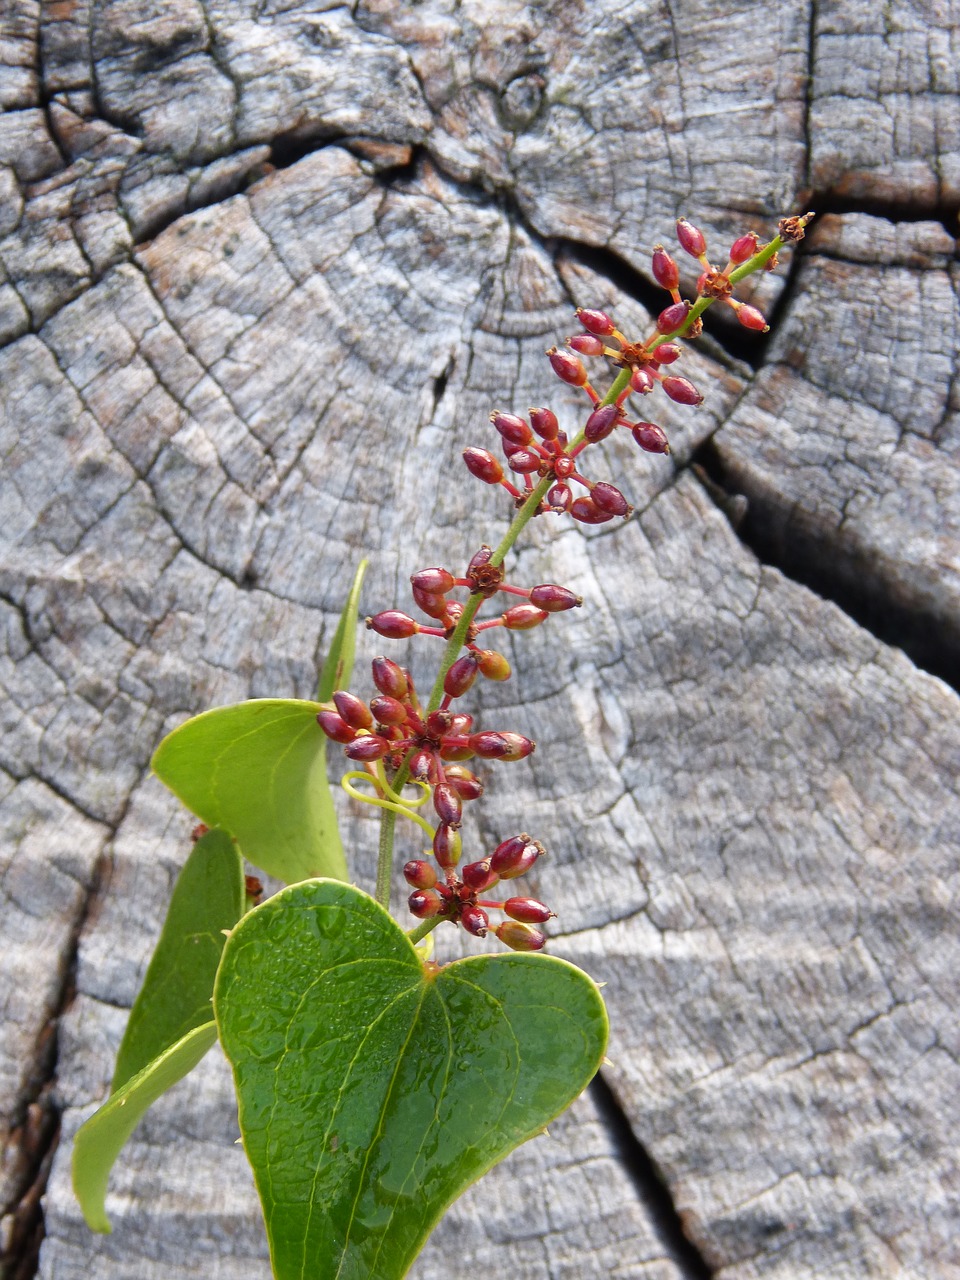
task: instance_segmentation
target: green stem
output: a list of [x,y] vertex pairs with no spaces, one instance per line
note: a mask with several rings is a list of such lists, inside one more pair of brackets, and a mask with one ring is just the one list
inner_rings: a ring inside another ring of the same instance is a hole
[[411,943],[415,945],[431,932],[446,917],[438,915],[425,920],[413,930],[408,931],[407,936]]

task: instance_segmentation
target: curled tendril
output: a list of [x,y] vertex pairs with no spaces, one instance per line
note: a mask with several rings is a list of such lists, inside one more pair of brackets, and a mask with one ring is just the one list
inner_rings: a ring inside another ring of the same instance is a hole
[[[341,785],[348,795],[359,801],[388,810],[410,819],[422,827],[432,840],[434,833],[434,828],[414,810],[420,806],[430,797],[431,789],[427,783],[412,780],[412,784],[421,788],[424,794],[415,801],[406,801],[391,789],[382,775],[375,778],[365,771],[358,770],[346,773],[341,781]],[[372,782],[383,794],[371,794],[358,790],[353,784],[354,779],[361,779],[366,782]]]

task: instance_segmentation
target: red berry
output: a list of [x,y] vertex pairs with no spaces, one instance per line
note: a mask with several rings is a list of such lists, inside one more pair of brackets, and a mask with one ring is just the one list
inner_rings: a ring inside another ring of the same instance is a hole
[[586,356],[599,356],[603,354],[604,346],[602,340],[595,336],[587,333],[574,335],[567,339],[567,344],[575,351]]
[[466,576],[469,576],[488,564],[493,554],[492,548],[484,544],[474,554],[469,563],[467,569]]
[[459,796],[455,790],[445,783],[441,783],[433,788],[433,802],[435,811],[440,819],[441,823],[451,826],[458,826],[462,816],[462,804]]
[[583,386],[587,380],[587,372],[581,360],[576,356],[553,347],[547,351],[552,368],[559,378],[569,384],[576,386]]
[[470,801],[478,799],[483,793],[483,785],[479,778],[468,769],[461,765],[456,764],[445,767],[445,774],[448,785],[454,789],[463,801]]
[[454,698],[462,696],[471,686],[475,681],[479,668],[479,664],[475,654],[467,653],[462,655],[452,664],[446,674],[443,687],[446,694]]
[[504,477],[503,469],[499,461],[488,451],[475,447],[471,447],[463,451],[463,457],[467,467],[473,476],[488,484],[496,484],[502,481]]
[[379,691],[383,694],[399,700],[405,699],[409,691],[409,684],[407,674],[396,662],[384,656],[380,656],[373,659],[372,666],[372,675],[374,683]]
[[513,878],[516,873],[515,868],[522,864],[526,870],[537,859],[542,849],[538,842],[532,841],[525,832],[502,841],[496,848],[491,856],[491,867],[502,878]]
[[555,510],[564,511],[568,511],[572,500],[572,492],[569,486],[561,482],[552,486],[547,495],[547,502],[549,506]]
[[356,735],[356,730],[344,721],[338,713],[331,709],[324,709],[317,713],[317,721],[326,736],[339,743],[352,743]]
[[652,258],[652,269],[654,277],[661,287],[671,292],[679,288],[679,270],[676,262],[666,251],[663,245],[659,244],[654,247]]
[[403,866],[403,874],[408,884],[415,888],[422,889],[432,889],[437,883],[437,873],[431,864],[423,860],[410,860]]
[[676,361],[681,355],[681,348],[677,345],[673,343],[663,343],[656,348],[653,354],[656,361],[660,364],[670,364]]
[[509,630],[522,630],[531,629],[541,624],[548,617],[546,612],[529,603],[523,603],[514,606],[507,610],[502,616],[503,625]]
[[345,747],[345,753],[350,759],[363,762],[372,762],[383,758],[392,748],[391,742],[379,735],[373,734],[367,734],[357,738]]
[[387,610],[371,617],[366,617],[366,626],[386,638],[402,639],[412,636],[419,630],[419,626],[414,619],[398,610]]
[[504,912],[514,920],[529,923],[543,923],[556,915],[544,904],[531,898],[519,897],[513,897],[508,899],[502,904]]
[[671,334],[681,327],[686,319],[690,306],[686,300],[670,305],[661,312],[657,320],[657,330],[664,334]]
[[373,724],[373,716],[367,705],[357,696],[344,690],[339,690],[333,693],[333,700],[341,717],[347,724],[356,729],[370,729]]
[[516,415],[504,412],[497,411],[490,414],[490,420],[505,441],[521,446],[529,444],[533,438],[533,434],[529,425],[525,420]]
[[671,399],[678,403],[688,405],[698,405],[703,401],[703,397],[688,379],[676,376],[668,376],[663,378],[661,384],[664,391]]
[[433,752],[424,748],[416,751],[411,758],[409,768],[411,778],[424,782],[428,781],[435,767],[434,756]]
[[591,496],[594,503],[600,511],[609,513],[614,516],[625,516],[630,513],[631,508],[621,492],[614,485],[604,482],[599,482],[592,487]]
[[769,328],[764,316],[758,309],[746,304],[741,304],[736,310],[737,317],[740,324],[749,329],[760,332],[767,332]]
[[681,217],[677,222],[676,226],[677,236],[682,248],[693,257],[698,258],[706,252],[706,240],[702,232],[694,226],[685,218]]
[[444,596],[426,591],[415,585],[411,588],[414,601],[424,613],[436,620],[445,621],[447,613],[448,602]]
[[610,336],[615,332],[615,326],[613,320],[603,311],[578,308],[576,314],[578,320],[585,330],[600,337]]
[[409,895],[408,902],[409,909],[414,916],[421,919],[430,918],[440,913],[443,909],[445,904],[440,894],[434,889],[424,889],[415,891]]
[[564,611],[582,605],[582,598],[568,589],[556,584],[541,584],[532,589],[530,595],[530,603],[543,610],[550,613]]
[[554,464],[554,472],[558,480],[565,480],[573,473],[576,467],[575,460],[568,456],[562,456],[557,458]]
[[397,699],[386,695],[381,695],[371,700],[370,707],[377,722],[382,725],[399,726],[404,724],[408,714],[406,706]]
[[489,926],[489,919],[485,911],[477,906],[467,906],[460,915],[460,922],[467,932],[475,936],[482,938],[486,936]]
[[597,408],[591,413],[586,422],[584,429],[585,439],[592,443],[598,442],[610,435],[616,425],[620,410],[616,404],[609,404]]
[[462,837],[456,827],[444,823],[437,827],[433,839],[433,851],[438,864],[445,870],[456,866],[462,853]]
[[498,939],[514,950],[523,952],[541,950],[545,944],[546,939],[540,931],[530,925],[516,921],[508,920],[496,927],[494,932]]
[[631,389],[641,394],[647,394],[652,391],[655,385],[655,380],[647,369],[643,368],[637,368],[632,371],[630,382]]
[[504,681],[510,678],[511,668],[509,661],[505,656],[494,650],[487,649],[477,651],[475,655],[480,673],[486,678],[496,681]]
[[433,594],[444,594],[450,591],[455,585],[455,578],[447,569],[440,567],[432,567],[421,570],[410,577],[411,586]]
[[464,865],[460,873],[464,883],[474,892],[481,893],[493,886],[499,879],[498,874],[491,869],[491,863],[489,858],[483,860]]
[[508,465],[512,471],[522,474],[532,474],[537,472],[543,460],[539,454],[531,450],[518,449],[511,453],[508,459]]
[[484,731],[470,736],[470,745],[475,754],[485,759],[496,759],[512,762],[525,758],[535,750],[535,743],[522,735],[508,731],[499,732],[491,731]]
[[529,413],[531,425],[534,431],[545,441],[551,441],[557,438],[559,431],[559,425],[556,415],[548,408],[530,408]]
[[580,522],[588,524],[598,524],[603,523],[613,518],[612,514],[604,512],[588,497],[577,497],[572,503],[569,509],[569,513],[572,517]]
[[658,425],[648,422],[637,422],[632,429],[633,438],[643,450],[653,453],[669,453],[669,445],[665,433]]
[[731,247],[729,255],[730,261],[737,265],[741,264],[746,261],[758,251],[758,236],[752,231],[736,239]]

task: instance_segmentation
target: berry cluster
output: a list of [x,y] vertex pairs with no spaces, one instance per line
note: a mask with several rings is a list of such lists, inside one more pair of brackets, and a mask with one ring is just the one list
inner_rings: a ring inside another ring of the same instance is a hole
[[[702,313],[716,300],[730,306],[747,329],[766,331],[763,314],[734,297],[735,286],[750,272],[775,267],[779,246],[802,239],[810,215],[781,220],[778,237],[763,246],[751,231],[735,240],[722,270],[710,265],[704,234],[682,217],[676,225],[679,243],[701,266],[694,303],[681,298],[679,266],[661,244],[654,247],[651,273],[672,298],[647,338],[631,342],[604,311],[580,308],[576,313],[583,331],[568,339],[569,350],[550,349],[546,354],[557,377],[587,394],[591,406],[581,428],[572,440],[549,407],[532,408],[526,418],[502,410],[491,414],[513,482],[492,452],[473,446],[462,454],[472,476],[507,490],[518,511],[500,548],[480,547],[461,578],[441,566],[423,569],[410,578],[414,602],[430,621],[423,624],[401,610],[389,609],[366,619],[368,628],[391,640],[425,634],[445,640],[448,646],[430,698],[422,705],[409,672],[385,656],[373,660],[373,680],[379,693],[368,703],[343,690],[316,717],[326,736],[344,745],[346,755],[362,767],[359,775],[373,782],[376,803],[388,811],[388,824],[399,813],[414,819],[431,834],[434,865],[422,858],[405,864],[411,913],[424,923],[412,933],[418,938],[440,920],[452,921],[479,938],[491,931],[514,950],[539,950],[546,940],[537,928],[554,914],[543,903],[520,896],[496,903],[480,896],[500,881],[520,877],[544,852],[543,846],[523,832],[504,841],[488,856],[459,867],[462,853],[461,822],[464,803],[480,798],[484,784],[463,762],[476,758],[512,762],[528,757],[536,745],[523,735],[505,730],[475,730],[472,716],[451,707],[481,677],[502,682],[512,675],[505,656],[476,642],[484,632],[499,627],[518,632],[541,625],[550,615],[581,605],[580,597],[553,582],[525,588],[505,583],[502,561],[529,518],[550,512],[567,514],[582,523],[597,524],[632,513],[626,498],[612,483],[590,481],[581,470],[582,453],[624,427],[645,452],[669,453],[667,435],[657,423],[631,419],[625,408],[630,395],[647,396],[659,387],[673,402],[696,407],[704,398],[689,380],[672,371],[683,351],[677,340],[700,335]],[[604,397],[592,387],[580,356],[604,358],[617,373]],[[402,794],[409,779],[430,794],[438,823],[433,829]],[[495,616],[477,620],[479,606],[500,592],[520,599]],[[385,844],[382,836],[378,894],[389,895],[389,866],[382,857],[392,849],[392,825]],[[508,919],[490,931],[489,910],[502,910]],[[468,592],[465,602],[451,596],[457,589]],[[586,491],[575,497],[572,484]]]

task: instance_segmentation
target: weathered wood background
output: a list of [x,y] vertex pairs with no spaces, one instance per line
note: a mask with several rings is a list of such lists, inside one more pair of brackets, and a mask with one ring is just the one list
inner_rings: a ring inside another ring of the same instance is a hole
[[[419,1280],[492,1272],[519,1280],[824,1280],[960,1277],[957,885],[960,832],[960,453],[956,225],[960,188],[960,10],[955,0],[807,0],[775,7],[749,0],[364,2],[297,0],[3,0],[0,28],[0,303],[2,851],[0,1112],[5,1276],[51,1280],[267,1279],[269,1266],[225,1064],[215,1055],[150,1114],[115,1172],[110,1238],[89,1235],[68,1189],[70,1137],[99,1101],[192,824],[147,773],[161,734],[206,706],[259,695],[307,696],[356,560],[371,556],[364,609],[404,605],[406,574],[431,562],[458,564],[504,527],[505,503],[464,475],[459,451],[489,441],[488,409],[551,402],[571,425],[581,405],[550,376],[542,350],[570,331],[572,304],[611,304],[628,325],[647,325],[649,250],[685,211],[718,243],[807,207],[827,212],[794,265],[760,284],[777,324],[766,344],[717,322],[689,365],[709,396],[701,411],[661,408],[676,448],[668,461],[617,443],[596,466],[637,502],[629,524],[592,530],[545,518],[519,554],[515,579],[573,584],[586,607],[510,644],[517,678],[479,696],[488,723],[533,730],[541,748],[530,762],[493,772],[476,839],[534,829],[553,850],[532,886],[561,912],[555,948],[605,982],[614,1033],[602,1084],[457,1203],[413,1271]],[[343,805],[360,883],[371,883],[373,823]],[[434,653],[423,645],[409,659],[426,676]]]

